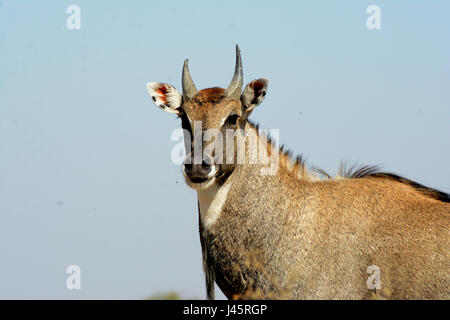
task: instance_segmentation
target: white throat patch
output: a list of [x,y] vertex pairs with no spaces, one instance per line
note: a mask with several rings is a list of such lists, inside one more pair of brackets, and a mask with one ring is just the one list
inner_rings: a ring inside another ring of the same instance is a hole
[[205,229],[212,225],[219,217],[222,211],[224,203],[225,203],[231,186],[230,176],[225,183],[225,184],[220,187],[215,184],[206,189],[198,190],[197,191],[200,209],[200,215],[201,221]]

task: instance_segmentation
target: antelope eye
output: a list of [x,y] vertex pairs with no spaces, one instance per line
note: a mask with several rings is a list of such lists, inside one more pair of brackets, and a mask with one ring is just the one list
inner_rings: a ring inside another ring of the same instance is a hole
[[225,124],[228,125],[234,125],[236,124],[239,117],[238,115],[231,115],[226,119]]

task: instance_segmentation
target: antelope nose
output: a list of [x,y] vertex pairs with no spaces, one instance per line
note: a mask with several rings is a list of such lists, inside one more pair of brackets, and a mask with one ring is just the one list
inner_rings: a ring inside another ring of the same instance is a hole
[[188,155],[185,160],[183,166],[183,170],[188,179],[195,183],[199,183],[204,182],[209,179],[213,168],[213,160],[209,155],[206,160],[202,158],[202,161],[194,161],[194,157],[192,155]]
[[211,165],[207,163],[203,160],[201,164],[197,164],[185,163],[184,166],[184,170],[186,174],[190,177],[206,178],[211,171]]

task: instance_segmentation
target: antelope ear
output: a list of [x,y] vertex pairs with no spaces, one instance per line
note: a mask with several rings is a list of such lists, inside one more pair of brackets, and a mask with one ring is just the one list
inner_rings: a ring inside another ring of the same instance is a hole
[[249,112],[251,111],[263,101],[266,94],[269,80],[264,78],[261,78],[256,80],[251,81],[245,88],[241,96],[241,103],[242,101],[244,111]]
[[149,94],[156,106],[165,111],[170,113],[177,114],[181,113],[179,109],[182,103],[182,96],[173,86],[163,83],[155,82],[147,83],[147,87]]

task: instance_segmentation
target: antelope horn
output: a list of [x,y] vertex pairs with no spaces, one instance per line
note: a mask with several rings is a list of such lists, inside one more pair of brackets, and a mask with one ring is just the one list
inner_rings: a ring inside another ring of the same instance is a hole
[[228,87],[225,94],[228,98],[232,98],[239,99],[240,96],[242,91],[243,81],[243,74],[242,63],[240,54],[240,50],[237,44],[236,45],[236,57],[235,72],[231,82]]
[[188,66],[188,59],[185,59],[183,68],[182,77],[182,81],[183,97],[187,100],[191,99],[197,92],[196,86],[195,85],[191,77]]

